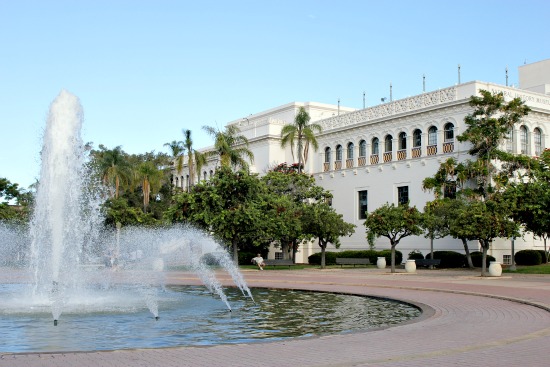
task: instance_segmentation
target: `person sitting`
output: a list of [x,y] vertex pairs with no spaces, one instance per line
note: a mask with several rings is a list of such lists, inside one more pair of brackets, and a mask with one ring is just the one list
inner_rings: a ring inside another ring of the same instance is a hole
[[262,254],[257,254],[257,257],[254,257],[252,260],[252,262],[256,264],[258,266],[259,270],[265,270],[263,269],[265,265],[265,264],[263,259],[261,255]]

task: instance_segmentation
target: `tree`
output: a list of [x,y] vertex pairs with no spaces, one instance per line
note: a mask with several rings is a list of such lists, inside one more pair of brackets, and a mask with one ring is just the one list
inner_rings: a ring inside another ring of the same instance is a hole
[[395,248],[403,238],[414,235],[420,235],[422,232],[421,224],[422,220],[422,215],[416,208],[405,205],[393,206],[395,205],[386,203],[369,214],[367,212],[367,217],[364,223],[367,232],[367,236],[381,237],[385,237],[390,240],[391,250],[391,272],[395,273]]
[[264,244],[269,234],[270,222],[263,207],[264,203],[262,199],[265,194],[265,185],[258,179],[257,175],[251,174],[243,170],[233,172],[230,167],[221,167],[216,173],[211,180],[202,182],[194,186],[189,193],[184,192],[174,197],[175,202],[166,213],[166,219],[171,222],[187,222],[211,232],[233,251],[234,262],[238,261],[239,246],[246,244],[257,246]]
[[550,150],[546,149],[538,159],[526,158],[526,163],[521,165],[525,167],[518,175],[517,180],[513,181],[507,188],[503,195],[504,200],[513,204],[512,215],[514,220],[522,225],[526,230],[531,232],[544,241],[544,250],[546,255],[544,261],[548,264],[548,255],[547,240],[550,236],[550,213],[548,209],[550,206]]
[[[0,220],[18,221],[22,220],[24,221],[28,219],[29,209],[28,211],[29,205],[32,201],[32,194],[20,189],[18,183],[12,183],[6,178],[0,177],[0,200],[0,212]],[[9,204],[13,199],[18,206],[14,206]]]
[[121,184],[129,184],[132,173],[131,167],[128,161],[126,153],[124,153],[120,145],[111,150],[106,149],[104,146],[100,145],[100,150],[92,153],[97,159],[101,177],[105,186],[109,186],[113,185],[115,189],[111,197],[118,198]]
[[240,129],[235,125],[229,125],[225,127],[224,132],[209,126],[203,126],[203,128],[214,140],[214,150],[207,153],[207,157],[219,157],[221,167],[230,167],[234,169],[241,168],[248,171],[249,165],[247,160],[252,163],[254,159],[254,155],[249,149],[249,143],[247,138],[240,134]]
[[354,233],[355,225],[344,221],[342,215],[337,213],[330,205],[325,202],[319,202],[305,207],[304,222],[304,227],[305,233],[313,239],[317,238],[319,246],[321,247],[321,269],[325,268],[325,255],[327,244],[332,243],[336,248],[340,248],[340,237],[346,236],[350,236]]
[[284,125],[281,131],[281,147],[284,148],[288,145],[290,145],[293,158],[294,158],[294,145],[296,142],[296,147],[298,159],[298,172],[302,171],[303,167],[307,161],[309,147],[310,143],[316,151],[318,148],[318,143],[315,136],[315,132],[320,133],[322,130],[321,126],[315,123],[309,124],[310,117],[304,107],[300,107],[293,124]]
[[149,161],[145,161],[140,164],[136,172],[137,176],[141,183],[141,187],[143,195],[143,212],[146,213],[149,205],[151,193],[155,194],[159,190],[162,185],[162,173],[153,162]]
[[173,140],[173,141],[169,143],[165,143],[164,146],[166,146],[170,148],[171,155],[174,162],[175,162],[175,166],[176,172],[180,172],[182,170],[184,161],[184,154],[185,150],[184,143],[183,141],[179,141]]
[[193,141],[191,136],[192,132],[188,129],[183,129],[184,139],[184,147],[187,151],[188,159],[188,165],[189,175],[188,186],[191,187],[194,185],[195,181],[194,179],[195,175],[194,162],[194,158]]

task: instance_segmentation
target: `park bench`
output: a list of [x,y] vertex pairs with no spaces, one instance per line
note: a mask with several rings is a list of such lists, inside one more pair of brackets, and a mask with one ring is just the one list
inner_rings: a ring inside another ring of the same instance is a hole
[[336,264],[342,265],[340,266],[343,267],[343,265],[353,265],[355,268],[355,265],[369,265],[371,261],[367,258],[336,258]]
[[290,259],[266,259],[265,258],[264,263],[266,266],[274,266],[272,267],[279,266],[287,266],[289,267],[297,265]]
[[422,267],[436,266],[440,265],[441,261],[441,259],[415,259],[416,266],[424,266]]

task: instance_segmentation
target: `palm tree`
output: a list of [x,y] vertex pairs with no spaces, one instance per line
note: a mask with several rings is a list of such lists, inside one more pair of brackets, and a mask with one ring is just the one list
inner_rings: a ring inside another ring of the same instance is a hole
[[249,165],[246,159],[252,163],[254,159],[254,155],[248,148],[249,144],[247,138],[240,134],[240,129],[235,125],[229,125],[225,127],[224,132],[209,126],[203,126],[203,129],[214,138],[214,150],[206,153],[207,158],[211,156],[219,156],[221,166],[235,168],[240,166],[242,168],[248,170]]
[[141,184],[143,195],[143,211],[146,212],[149,205],[151,192],[156,193],[162,185],[162,178],[163,176],[162,171],[157,168],[153,162],[149,161],[146,161],[141,163],[138,167],[136,174],[141,182]]
[[281,131],[281,147],[285,148],[289,143],[291,147],[291,152],[294,160],[294,145],[296,141],[298,160],[298,172],[302,173],[302,166],[304,166],[307,161],[310,143],[316,151],[318,148],[318,143],[314,133],[320,133],[322,130],[321,126],[315,123],[309,124],[310,117],[304,107],[300,107],[293,124],[288,124],[283,127]]
[[194,153],[193,146],[193,142],[191,136],[191,130],[187,129],[184,129],[183,132],[185,139],[183,143],[184,144],[184,148],[187,150],[188,154],[188,158],[189,180],[188,185],[189,187],[193,186],[194,182],[194,161],[193,157]]
[[197,173],[198,179],[199,182],[200,180],[200,170],[201,172],[203,166],[206,165],[207,159],[207,155],[204,153],[199,152],[195,150],[194,152],[195,164],[195,168]]
[[118,146],[111,150],[105,149],[105,147],[101,146],[102,150],[98,153],[100,172],[104,185],[107,186],[114,183],[115,188],[114,197],[118,199],[121,184],[128,183],[131,176],[131,167],[126,155],[122,150],[121,146]]
[[178,141],[174,140],[170,143],[166,143],[163,145],[169,147],[171,152],[172,158],[175,162],[176,168],[176,172],[180,172],[182,170],[184,161],[184,154],[185,150],[184,143],[183,141]]

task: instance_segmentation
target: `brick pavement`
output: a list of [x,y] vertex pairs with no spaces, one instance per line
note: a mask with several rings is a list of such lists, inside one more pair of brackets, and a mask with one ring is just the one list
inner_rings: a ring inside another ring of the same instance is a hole
[[[421,305],[426,312],[418,321],[381,330],[271,342],[203,347],[186,347],[111,351],[83,353],[0,354],[0,367],[124,366],[341,366],[518,366],[549,366],[550,326],[550,276],[503,275],[499,278],[480,278],[478,272],[464,271],[419,270],[416,274],[391,274],[386,270],[356,268],[358,269],[245,271],[244,276],[249,286],[302,289],[372,295],[399,299]],[[167,279],[170,284],[196,284],[197,280],[193,275],[184,273],[169,273]],[[220,273],[220,280],[230,285],[230,278]]]

